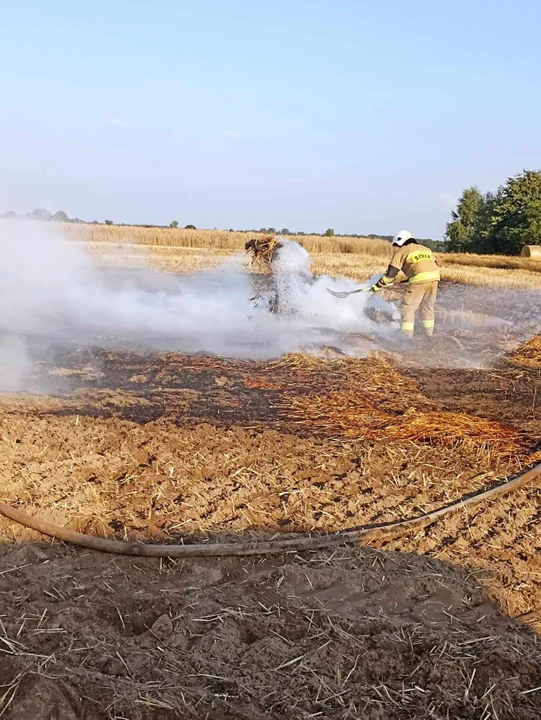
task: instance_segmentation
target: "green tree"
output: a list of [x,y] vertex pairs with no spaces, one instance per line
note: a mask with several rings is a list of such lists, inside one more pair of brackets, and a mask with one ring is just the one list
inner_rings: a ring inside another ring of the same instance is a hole
[[458,202],[456,210],[452,212],[452,221],[447,224],[446,231],[446,237],[448,241],[448,248],[450,252],[465,252],[472,251],[475,244],[475,238],[479,220],[483,204],[483,197],[477,186],[472,186],[464,191]]
[[195,230],[197,229],[195,225],[191,224],[185,226],[185,229]]
[[475,231],[475,235],[471,248],[473,252],[484,254],[491,254],[495,252],[495,246],[492,228],[494,213],[494,208],[500,197],[501,188],[496,193],[488,192],[482,197],[482,201],[478,212]]
[[291,235],[290,229],[284,228],[280,230],[279,234],[283,236],[287,236]]
[[58,222],[68,222],[69,218],[67,214],[63,211],[59,210],[52,216],[52,220]]
[[113,221],[111,220],[107,220],[107,218],[105,221],[105,225],[109,225],[107,226],[113,225]]
[[507,254],[518,254],[524,245],[541,245],[541,171],[524,170],[522,173],[508,179],[506,184],[500,191],[494,202],[490,227],[490,239],[493,248],[492,252]]
[[179,223],[177,223],[179,222],[175,220],[170,223],[169,228],[176,229],[174,228],[178,228]]
[[335,233],[334,229],[330,228],[325,231],[324,236],[331,237],[332,237],[336,234]]

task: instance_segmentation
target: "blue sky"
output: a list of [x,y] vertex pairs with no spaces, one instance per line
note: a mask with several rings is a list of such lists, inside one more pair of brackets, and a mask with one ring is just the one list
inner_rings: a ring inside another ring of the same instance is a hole
[[200,0],[115,0],[81,3],[53,0],[20,0],[3,6],[0,21],[0,210],[24,211],[42,206],[91,220],[165,224],[174,219],[200,227],[253,228],[268,226],[298,230],[393,233],[404,227],[420,237],[442,237],[454,201],[465,186],[477,184],[484,190],[492,189],[523,168],[541,169],[541,53],[538,36],[541,25],[541,4],[536,0],[431,2],[427,1],[277,0],[271,2]]

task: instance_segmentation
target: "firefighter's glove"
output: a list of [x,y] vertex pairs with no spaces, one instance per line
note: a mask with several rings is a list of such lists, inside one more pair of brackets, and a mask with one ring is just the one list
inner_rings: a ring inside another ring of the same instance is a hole
[[368,289],[372,292],[379,292],[380,290],[380,288],[375,284]]

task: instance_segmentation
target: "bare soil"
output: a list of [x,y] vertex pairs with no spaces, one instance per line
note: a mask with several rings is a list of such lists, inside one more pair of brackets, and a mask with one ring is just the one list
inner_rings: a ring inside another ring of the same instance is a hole
[[[532,719],[541,717],[541,581],[540,484],[536,480],[512,495],[438,523],[415,535],[362,548],[265,558],[174,562],[100,555],[50,542],[0,518],[0,716],[12,720],[67,718],[151,720],[181,718],[405,718]],[[32,386],[49,394],[5,395],[0,404],[0,474],[2,499],[62,525],[108,537],[182,542],[332,531],[415,516],[516,473],[541,459],[541,375],[532,344],[485,369],[420,368],[413,353],[400,364],[380,354],[357,360],[286,358],[278,363],[255,363],[167,353],[75,347],[53,349],[36,370]]]

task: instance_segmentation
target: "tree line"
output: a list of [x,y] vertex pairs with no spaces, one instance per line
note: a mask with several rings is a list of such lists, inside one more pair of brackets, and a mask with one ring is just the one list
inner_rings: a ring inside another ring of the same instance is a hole
[[541,245],[541,171],[524,170],[523,172],[510,178],[494,192],[481,193],[476,186],[468,187],[462,194],[446,230],[447,248],[449,252],[467,252],[483,254],[499,254],[514,255],[519,253],[524,245]]
[[64,211],[60,210],[53,214],[49,210],[42,208],[38,208],[24,214],[18,214],[13,211],[7,212],[1,217],[15,219],[25,219],[39,221],[69,222],[76,223],[86,223],[78,218],[69,218],[67,214]]
[[[79,218],[71,218],[62,210],[53,213],[43,208],[39,208],[24,214],[18,214],[13,211],[9,211],[0,217],[15,219],[33,220],[43,222],[64,222],[95,225],[102,224],[109,226],[151,228],[164,228],[177,229],[181,227],[178,221],[174,220],[167,225],[122,223],[116,223],[112,220],[106,219],[102,223],[96,220],[86,221]],[[340,234],[329,228],[324,232],[311,231],[307,232],[302,231],[294,232],[285,227],[279,230],[274,227],[270,226],[257,229],[243,229],[235,230],[231,227],[228,232],[251,233],[258,233],[268,235],[295,236],[303,237],[308,235],[313,236],[344,238],[368,238],[392,241],[392,235],[354,233]],[[418,239],[418,241],[436,250],[444,251],[445,247],[444,242],[427,239]],[[187,224],[184,229],[197,230],[196,226],[192,224]]]
[[[148,224],[116,223],[112,220],[106,218],[103,223],[96,220],[88,221],[78,218],[71,218],[62,210],[53,213],[43,208],[39,208],[23,214],[18,214],[13,211],[9,211],[0,217],[9,219],[30,220],[42,222],[59,222],[96,225],[103,224],[108,226],[131,227],[153,228],[157,227],[161,228],[166,227],[173,229],[180,227],[178,221],[173,221],[167,226]],[[197,229],[195,225],[189,224],[183,229]]]

